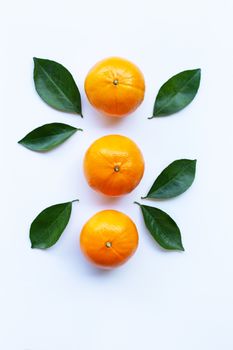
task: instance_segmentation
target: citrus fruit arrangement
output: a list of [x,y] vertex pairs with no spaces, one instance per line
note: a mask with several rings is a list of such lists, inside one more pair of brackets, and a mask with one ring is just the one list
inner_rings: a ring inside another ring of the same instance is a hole
[[[143,176],[145,164],[142,152],[134,141],[123,135],[118,135],[113,133],[99,138],[91,144],[85,153],[83,161],[83,169],[87,184],[101,195],[110,196],[121,196],[132,192],[140,182]],[[107,117],[122,118],[133,112],[143,102],[145,91],[145,82],[143,74],[137,66],[128,60],[117,57],[110,57],[95,64],[87,74],[84,85],[87,98],[91,105],[98,111]],[[88,261],[98,267],[108,269],[122,265],[134,254],[138,246],[139,236],[136,226],[129,216],[121,212],[107,208],[91,217],[82,228],[79,239],[81,250]],[[78,114],[82,117],[82,104],[80,92],[71,73],[63,66],[57,62],[45,59],[34,58],[34,81],[36,90],[40,97],[50,106],[60,111]],[[151,118],[169,116],[185,108],[194,98],[199,88],[201,75],[201,69],[194,69],[180,72],[171,78],[161,86],[156,97]],[[43,210],[33,221],[30,227],[31,248],[46,249],[54,245],[59,239],[68,224],[72,210],[72,206],[75,200],[53,205]],[[196,160],[184,159],[178,159],[171,163],[158,175],[147,194],[141,199],[146,200],[165,199],[175,197],[186,191],[194,181],[196,169]],[[140,207],[146,227],[156,242],[163,248],[169,250],[184,250],[179,228],[175,222],[167,213],[156,207],[134,202]],[[32,151],[47,152],[60,145],[78,131],[83,130],[70,125],[56,122],[40,126],[29,133],[18,142]]]

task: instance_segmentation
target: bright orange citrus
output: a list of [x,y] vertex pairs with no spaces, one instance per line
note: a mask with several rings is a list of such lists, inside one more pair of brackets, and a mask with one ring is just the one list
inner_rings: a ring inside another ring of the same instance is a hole
[[84,160],[84,173],[89,185],[95,190],[110,196],[119,196],[130,192],[139,184],[144,172],[144,160],[141,152],[137,145],[132,140],[127,137],[119,135],[108,135],[98,139],[90,146],[85,155]]
[[133,255],[137,248],[138,244],[138,234],[136,226],[128,216],[118,211],[112,210],[105,210],[100,212],[99,212],[89,219],[84,226],[81,232],[80,239],[80,245],[81,249],[88,260],[96,265],[96,266],[104,268],[111,268],[116,267],[124,263]]
[[117,57],[111,57],[98,62],[89,72],[85,81],[85,91],[90,103],[98,110],[109,116],[122,117],[132,112],[140,105],[144,98],[145,84],[143,75],[137,66],[131,62],[125,59]]

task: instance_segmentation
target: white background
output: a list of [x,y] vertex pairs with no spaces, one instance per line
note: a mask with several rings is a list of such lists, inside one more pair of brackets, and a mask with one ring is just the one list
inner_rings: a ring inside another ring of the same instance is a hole
[[[29,1],[1,1],[1,29],[0,83],[1,113],[1,174],[0,329],[0,349],[9,350],[126,350],[130,349],[189,350],[233,350],[233,291],[232,168],[233,39],[233,1],[184,0],[118,1],[103,0]],[[144,178],[132,194],[117,199],[107,198],[93,192],[86,184],[82,169],[82,161],[85,151],[92,141],[101,136],[110,133],[124,134],[134,139],[143,151],[146,167]],[[97,61],[114,54],[130,59],[138,65],[144,73],[147,88],[144,102],[136,112],[122,120],[117,121],[101,116],[90,107],[84,92],[83,83],[88,70]],[[132,203],[146,193],[157,175],[172,161],[180,158],[197,159],[197,176],[194,184],[186,193],[174,199],[156,203],[147,202],[168,212],[181,227],[185,253],[162,251],[151,238],[146,230],[138,207]],[[80,231],[85,221],[97,211],[109,208],[118,209],[130,215],[137,225],[140,235],[140,245],[136,254],[124,267],[108,272],[97,270],[86,262],[79,251],[78,240]],[[72,73],[81,91],[84,118],[59,112],[47,106],[35,92],[32,78],[33,56],[53,59],[65,65]],[[191,105],[181,112],[171,117],[149,120],[157,90],[168,78],[181,71],[201,67],[202,79],[199,93]],[[41,210],[50,205],[71,200],[79,197],[80,203],[74,203],[71,221],[58,243],[47,251],[31,250],[28,235],[30,223]],[[62,146],[46,154],[34,153],[17,144],[18,140],[37,126],[54,121],[67,123],[84,129],[84,133],[77,133]]]

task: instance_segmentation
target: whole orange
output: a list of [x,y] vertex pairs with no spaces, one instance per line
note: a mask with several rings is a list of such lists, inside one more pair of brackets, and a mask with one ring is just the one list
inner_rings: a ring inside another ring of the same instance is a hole
[[80,239],[80,246],[82,251],[88,260],[96,265],[96,266],[104,268],[111,268],[116,267],[124,263],[133,255],[137,248],[138,244],[138,234],[136,226],[128,216],[118,211],[112,210],[105,210],[100,212],[99,212],[89,219],[84,226],[81,232]]
[[137,66],[131,62],[125,59],[117,57],[111,57],[98,62],[89,72],[85,81],[85,89],[89,102],[98,110],[109,116],[122,117],[132,112],[140,105],[144,98],[145,84],[143,75]]
[[139,184],[144,172],[144,160],[141,152],[137,145],[132,140],[127,137],[119,135],[108,135],[98,139],[90,146],[85,155],[84,160],[84,173],[88,183],[93,189],[109,196],[119,196],[130,192]]

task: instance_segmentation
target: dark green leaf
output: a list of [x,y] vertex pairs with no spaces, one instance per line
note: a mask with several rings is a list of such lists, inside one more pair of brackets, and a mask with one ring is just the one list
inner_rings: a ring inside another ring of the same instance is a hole
[[181,239],[180,231],[177,225],[171,217],[166,213],[158,208],[142,205],[136,202],[134,202],[140,206],[143,216],[145,224],[152,236],[156,241],[159,245],[168,250],[184,250]]
[[163,199],[170,198],[177,196],[181,194],[187,190],[192,184],[194,180],[195,176],[196,166],[196,160],[181,159],[173,162],[161,172],[162,173],[158,176],[145,198]]
[[160,89],[157,95],[154,106],[152,118],[157,117],[168,116],[181,110],[187,106],[194,98],[197,93],[200,83],[201,73],[201,69],[194,69],[181,72],[168,80]]
[[71,74],[65,67],[58,63],[50,60],[37,58],[33,58],[34,62],[34,76],[35,88],[39,95],[48,105],[61,111],[75,113],[82,115],[81,100],[80,94],[77,86]]
[[72,207],[72,202],[66,202],[68,203],[57,204],[49,207],[43,210],[34,220],[31,225],[30,229],[30,233],[31,247],[34,248],[44,249],[48,248],[52,246],[57,242],[68,223],[70,218]]
[[35,129],[29,133],[22,139],[17,143],[19,143],[29,149],[35,151],[48,151],[56,147],[62,143],[75,133],[77,130],[81,130],[69,125],[61,123],[53,123],[49,124],[46,124],[42,126]]

